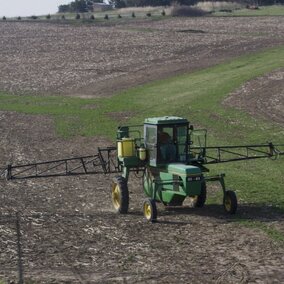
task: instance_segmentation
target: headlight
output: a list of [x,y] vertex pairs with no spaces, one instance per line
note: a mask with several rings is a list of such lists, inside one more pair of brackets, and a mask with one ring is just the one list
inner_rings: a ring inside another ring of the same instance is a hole
[[190,176],[188,177],[187,178],[188,183],[189,182],[196,181],[200,181],[201,179],[201,177],[199,176]]

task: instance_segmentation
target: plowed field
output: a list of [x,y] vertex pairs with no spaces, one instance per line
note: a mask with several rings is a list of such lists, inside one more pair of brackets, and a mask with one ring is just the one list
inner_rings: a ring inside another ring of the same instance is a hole
[[[17,282],[19,269],[22,263],[24,279],[29,283],[282,283],[284,278],[284,248],[262,231],[241,225],[232,217],[225,216],[221,204],[209,205],[201,209],[194,209],[189,207],[167,210],[159,206],[159,222],[150,224],[143,220],[141,206],[144,197],[141,186],[141,181],[133,176],[130,186],[130,212],[126,215],[114,214],[110,198],[111,176],[99,175],[9,182],[0,181],[0,280]],[[0,22],[0,89],[21,94],[32,93],[39,95],[57,94],[70,96],[93,97],[109,96],[120,90],[154,80],[206,67],[248,53],[283,44],[284,40],[283,17],[212,18],[172,19],[160,21],[140,21],[118,25],[100,26],[78,26],[41,23]],[[52,119],[45,116],[36,116],[0,111],[0,167],[8,163],[21,163],[95,153],[97,147],[112,144],[103,138],[98,137],[90,138],[79,137],[68,140],[56,137]],[[278,227],[280,231],[284,231],[284,216],[270,211],[269,206],[255,207],[240,204],[240,217],[265,222]]]

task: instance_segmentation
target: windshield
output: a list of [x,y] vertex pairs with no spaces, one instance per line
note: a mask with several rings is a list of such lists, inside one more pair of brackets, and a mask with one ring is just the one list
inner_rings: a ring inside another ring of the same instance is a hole
[[176,142],[177,140],[177,145],[178,161],[182,162],[186,161],[187,151],[187,126],[180,126],[182,127],[177,127],[177,137]]
[[168,163],[171,162],[185,162],[187,158],[187,131],[188,133],[187,125],[172,125],[170,126],[165,126],[159,127],[158,131],[158,135],[159,161]]

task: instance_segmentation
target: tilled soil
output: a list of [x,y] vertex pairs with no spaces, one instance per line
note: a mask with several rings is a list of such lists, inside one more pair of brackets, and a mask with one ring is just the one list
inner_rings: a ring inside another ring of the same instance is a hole
[[271,121],[271,120],[283,126],[284,124],[284,69],[279,69],[263,76],[247,82],[224,100],[224,105],[230,106],[247,111],[247,112],[256,117],[264,117]]
[[[202,209],[194,209],[189,207],[166,210],[159,205],[159,221],[154,224],[147,223],[142,216],[141,207],[144,198],[139,178],[131,177],[130,188],[130,212],[126,215],[117,215],[112,208],[110,198],[111,176],[89,176],[31,180],[8,182],[1,181],[0,188],[0,277],[10,281],[18,280],[19,258],[22,262],[24,278],[41,283],[190,283],[272,283],[281,283],[284,276],[284,249],[270,239],[261,231],[244,227],[236,224],[235,218],[224,215],[221,204],[208,206]],[[39,160],[94,153],[96,146],[109,145],[108,141],[101,139],[80,137],[67,141],[56,137],[52,121],[46,117],[34,117],[22,114],[0,112],[0,126],[2,131],[1,148],[1,161],[32,162],[35,157]],[[237,217],[264,221],[283,229],[283,216],[271,213],[269,208],[241,205]],[[17,227],[20,233],[17,237]]]
[[[284,247],[268,237],[263,231],[242,226],[235,222],[239,218],[265,222],[269,226],[276,227],[283,232],[284,216],[271,211],[269,207],[241,204],[238,215],[234,217],[224,215],[221,203],[200,209],[186,208],[165,209],[159,205],[159,221],[153,225],[144,221],[141,208],[144,197],[139,177],[131,176],[130,189],[130,212],[126,215],[117,215],[113,210],[110,198],[111,176],[105,175],[55,178],[9,182],[0,181],[0,279],[17,282],[19,278],[18,274],[22,263],[24,279],[37,283],[282,283],[284,278]],[[33,91],[38,94],[56,93],[85,96],[111,95],[113,91],[180,72],[210,65],[240,54],[283,43],[283,21],[281,17],[272,18],[234,18],[229,20],[225,18],[188,19],[151,22],[139,22],[137,26],[91,27],[80,27],[35,23],[0,23],[1,34],[0,89],[18,92]],[[45,116],[34,116],[10,112],[0,112],[0,165],[13,164],[62,158],[95,153],[98,146],[112,145],[109,141],[99,137],[93,138],[77,137],[66,141],[56,136],[53,119]],[[209,188],[214,194],[216,188]]]
[[283,17],[262,17],[224,18],[204,17],[206,18],[170,19],[157,21],[137,20],[130,23],[107,25],[109,26],[87,25],[77,26],[73,25],[21,22],[0,22],[0,45],[1,49],[0,68],[0,89],[12,92],[44,94],[66,94],[74,96],[93,97],[110,95],[119,90],[154,80],[168,77],[172,75],[203,68],[246,53],[281,44],[284,42],[283,30],[284,22]]

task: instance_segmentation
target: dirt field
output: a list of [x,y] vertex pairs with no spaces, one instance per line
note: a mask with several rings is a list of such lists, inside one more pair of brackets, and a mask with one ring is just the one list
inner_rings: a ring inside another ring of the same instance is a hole
[[55,94],[60,93],[76,96],[105,96],[113,93],[118,90],[153,80],[196,69],[205,67],[239,55],[272,46],[283,44],[283,17],[253,17],[251,18],[217,18],[171,19],[158,22],[140,21],[114,26],[74,26],[37,23],[22,23],[0,22],[1,39],[0,80],[0,90],[14,91],[22,93],[27,92]]
[[[144,196],[138,178],[130,183],[130,213],[126,215],[116,215],[112,208],[110,197],[111,176],[102,175],[8,182],[0,181],[0,279],[17,282],[19,266],[19,246],[17,235],[17,211],[21,235],[21,250],[24,277],[36,283],[282,283],[284,278],[284,248],[270,239],[264,232],[236,224],[233,217],[224,216],[221,204],[208,206],[202,209],[187,208],[170,210],[159,207],[159,222],[151,225],[143,220],[141,207]],[[284,43],[283,21],[281,17],[261,18],[236,18],[174,19],[158,22],[140,22],[109,27],[80,27],[34,23],[0,23],[0,89],[23,93],[31,91],[39,95],[55,93],[67,95],[88,97],[110,95],[115,91],[167,76],[208,66],[241,54]],[[8,163],[19,163],[96,153],[96,146],[110,145],[104,138],[90,138],[78,137],[71,140],[66,140],[56,137],[52,119],[44,116],[31,116],[9,112],[0,112],[0,167]],[[241,204],[239,218],[258,220],[272,224],[284,232],[284,216],[271,212],[268,207]],[[275,82],[283,85],[283,79]]]
[[264,76],[260,77],[250,81],[245,84],[224,100],[224,105],[232,106],[241,109],[245,110],[252,115],[256,117],[264,117],[277,123],[283,126],[284,124],[284,69],[280,69],[273,72]]

